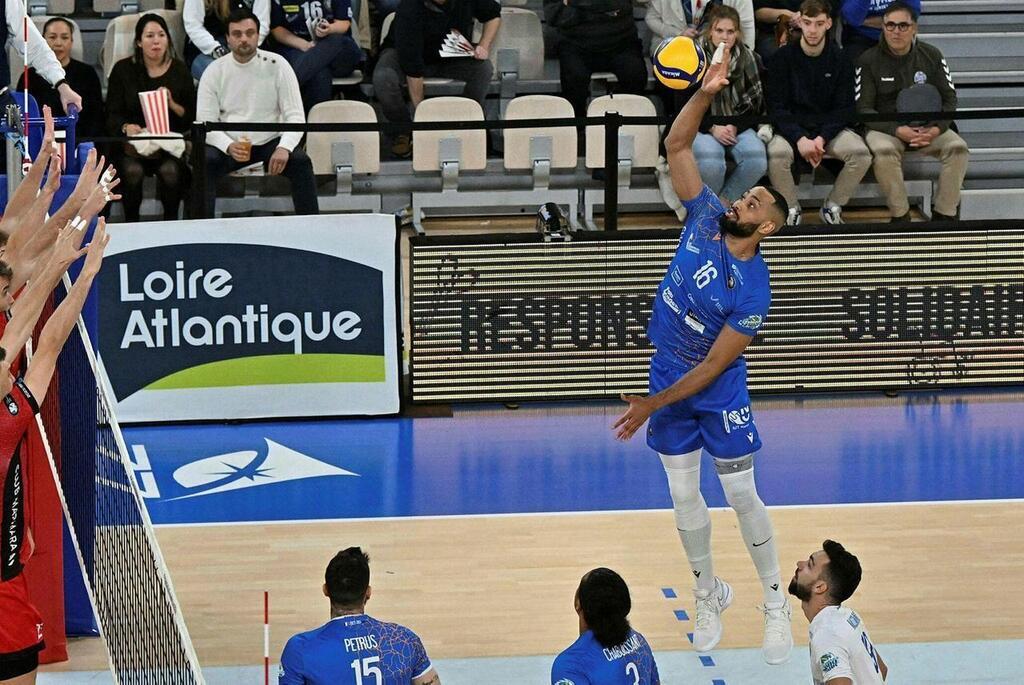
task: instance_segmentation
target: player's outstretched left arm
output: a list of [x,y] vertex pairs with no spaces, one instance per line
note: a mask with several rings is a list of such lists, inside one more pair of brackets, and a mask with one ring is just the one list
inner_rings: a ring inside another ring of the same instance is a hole
[[4,214],[0,221],[0,229],[13,237],[24,224],[22,218],[29,208],[39,189],[43,174],[49,164],[52,155],[55,135],[53,118],[49,106],[44,106],[42,110],[44,122],[44,132],[42,144],[36,158],[8,201]]
[[676,118],[665,141],[666,155],[674,190],[681,200],[688,201],[698,196],[702,190],[703,184],[692,148],[693,143],[704,116],[716,94],[728,85],[729,50],[722,47],[723,56],[721,61],[716,63],[713,59],[707,70],[701,87],[688,101]]
[[704,359],[675,383],[652,396],[621,395],[621,399],[629,404],[628,408],[613,425],[617,439],[628,440],[643,426],[652,413],[665,406],[692,396],[708,386],[735,360],[741,355],[753,338],[738,332],[729,326],[724,326]]
[[37,348],[32,358],[25,376],[25,382],[38,404],[42,404],[53,374],[57,358],[80,314],[93,281],[100,269],[105,248],[109,240],[105,227],[105,221],[101,218],[98,223],[86,252],[85,262],[78,277],[65,298],[50,317],[40,334]]

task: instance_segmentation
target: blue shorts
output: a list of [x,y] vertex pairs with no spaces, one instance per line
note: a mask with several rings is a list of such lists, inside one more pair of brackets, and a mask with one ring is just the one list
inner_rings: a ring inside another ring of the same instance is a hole
[[[681,455],[704,447],[712,456],[719,458],[738,458],[759,450],[761,443],[753,418],[746,382],[746,364],[740,363],[727,369],[704,390],[691,397],[659,409],[648,419],[647,444],[661,454]],[[679,380],[687,372],[663,363],[655,356],[651,361],[649,383],[650,395],[659,392]]]

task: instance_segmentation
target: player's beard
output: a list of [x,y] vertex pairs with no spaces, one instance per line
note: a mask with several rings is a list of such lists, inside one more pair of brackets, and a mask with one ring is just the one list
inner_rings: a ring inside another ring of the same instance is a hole
[[788,588],[788,592],[802,601],[810,601],[811,593],[808,588],[801,587],[797,582],[795,576],[791,581]]
[[719,219],[721,229],[728,234],[732,235],[739,238],[747,238],[754,234],[760,224],[753,223],[741,223],[735,220],[728,218],[728,216],[723,214]]

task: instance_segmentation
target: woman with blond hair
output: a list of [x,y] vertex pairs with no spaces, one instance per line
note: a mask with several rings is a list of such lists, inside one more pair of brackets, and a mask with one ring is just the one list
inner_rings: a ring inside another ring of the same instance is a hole
[[[710,124],[706,119],[693,144],[693,149],[703,179],[716,194],[731,201],[738,199],[743,192],[754,186],[767,170],[766,144],[758,137],[757,123]],[[730,51],[728,85],[716,95],[709,109],[710,117],[732,117],[765,115],[766,107],[760,74],[761,68],[760,60],[753,50],[744,43],[738,14],[732,7],[716,6],[713,11],[704,31],[701,43],[706,55],[712,55],[719,44],[724,43]],[[735,165],[732,173],[727,176],[727,157],[731,157]]]
[[270,30],[270,0],[185,0],[182,13],[187,37],[184,54],[193,76],[198,82],[209,63],[229,52],[226,45],[227,18],[234,9],[248,8],[259,19],[259,44],[262,45]]

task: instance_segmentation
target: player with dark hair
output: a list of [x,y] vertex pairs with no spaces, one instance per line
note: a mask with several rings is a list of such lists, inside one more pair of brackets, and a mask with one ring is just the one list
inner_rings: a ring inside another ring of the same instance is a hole
[[658,671],[651,648],[643,636],[631,627],[627,617],[631,609],[631,601],[628,587],[619,574],[607,568],[597,568],[584,575],[575,594],[574,607],[579,617],[580,638],[556,657],[552,667],[551,682],[556,685],[659,685],[660,681]]
[[[21,685],[34,684],[39,652],[44,648],[41,616],[29,600],[23,569],[33,551],[34,543],[26,521],[25,474],[22,446],[26,430],[33,423],[50,385],[58,356],[78,318],[94,278],[99,271],[108,238],[101,218],[89,247],[83,250],[78,249],[80,229],[69,222],[59,235],[47,264],[19,299],[17,309],[0,338],[0,395],[3,399],[0,415],[0,510],[3,522],[3,534],[0,538],[0,636],[0,682]],[[69,265],[83,254],[87,254],[82,270],[67,295],[45,324],[24,377],[15,378],[10,372],[11,361],[17,358],[33,330],[44,303]]]
[[665,141],[673,186],[688,211],[679,246],[654,299],[647,335],[657,351],[651,360],[649,396],[621,396],[630,406],[614,424],[618,439],[627,440],[650,418],[647,442],[660,456],[668,478],[679,535],[696,581],[696,614],[692,645],[701,653],[715,648],[722,635],[721,613],[733,602],[732,588],[714,575],[711,552],[711,518],[699,486],[702,448],[712,455],[727,500],[738,516],[740,530],[763,586],[765,633],[761,652],[769,665],[787,662],[792,646],[791,611],[782,587],[772,524],[754,483],[753,458],[761,443],[752,417],[743,352],[766,320],[771,298],[768,270],[758,244],[784,226],[788,212],[785,199],[771,188],[756,185],[727,209],[700,177],[692,146],[701,121],[715,95],[728,84],[729,51],[721,45],[710,65],[701,86],[678,115]]
[[358,547],[350,547],[337,553],[326,569],[323,594],[330,599],[331,620],[319,628],[293,636],[287,643],[281,657],[279,680],[280,685],[440,685],[440,679],[428,658],[420,638],[409,629],[398,624],[382,622],[365,614],[365,606],[371,595],[369,557]]
[[863,572],[858,559],[837,542],[825,539],[821,550],[815,552],[806,560],[798,561],[796,571],[789,585],[789,593],[800,599],[803,611],[809,622],[811,670],[815,685],[875,685],[883,683],[887,676],[888,668],[873,645],[859,615],[851,609],[840,606],[857,590]]

